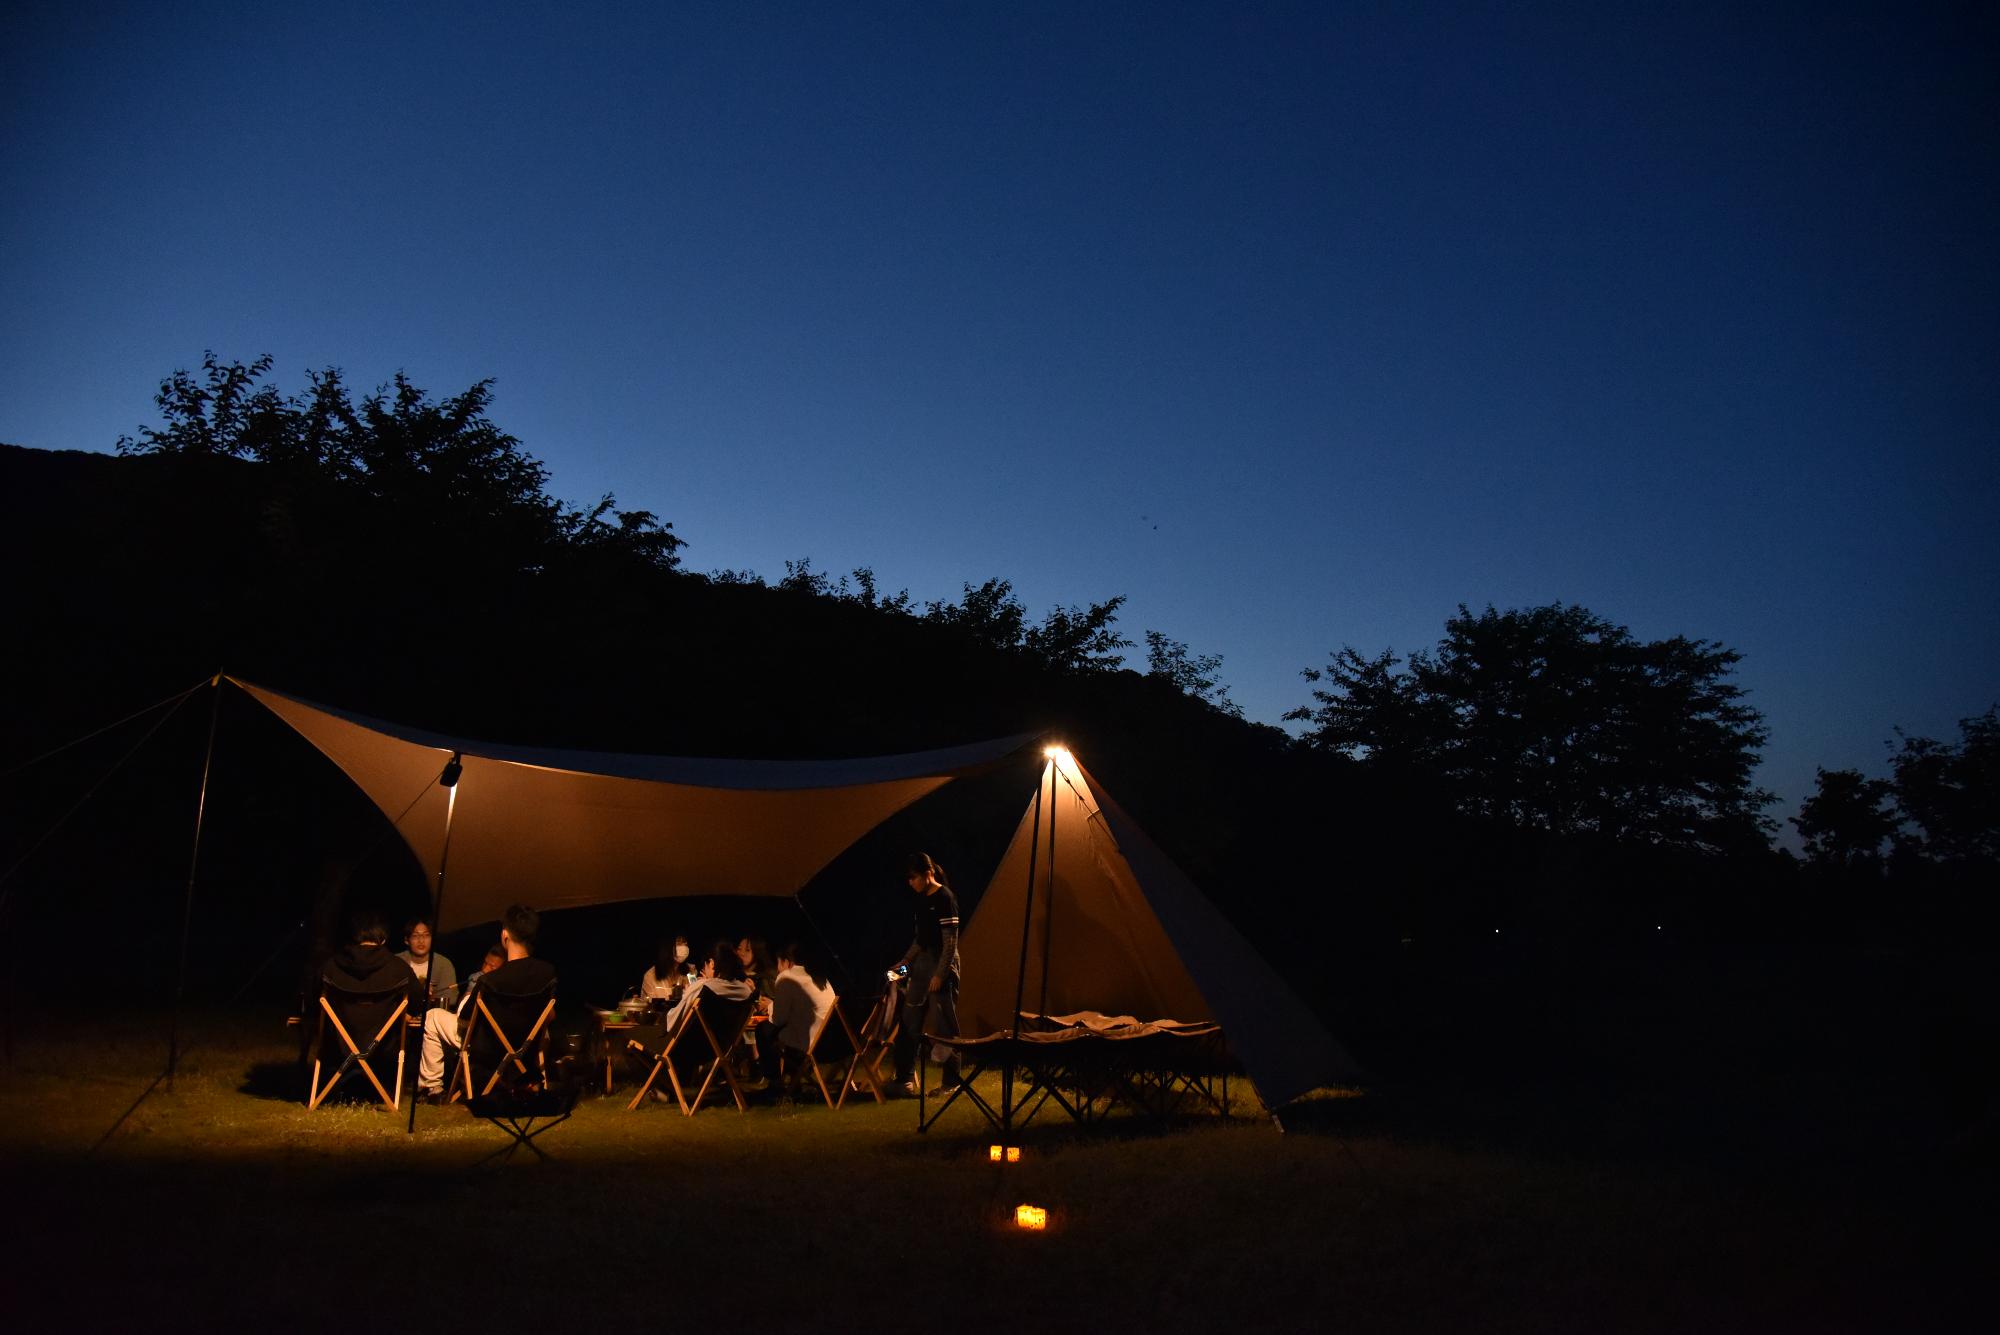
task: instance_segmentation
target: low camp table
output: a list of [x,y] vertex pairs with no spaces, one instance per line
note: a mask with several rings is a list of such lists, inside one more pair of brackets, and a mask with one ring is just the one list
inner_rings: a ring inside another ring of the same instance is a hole
[[[1052,1103],[1079,1125],[1099,1122],[1121,1104],[1142,1117],[1164,1117],[1192,1111],[1211,1111],[1226,1117],[1229,1112],[1228,1077],[1240,1071],[1223,1042],[1220,1025],[1080,1012],[1057,1017],[1022,1013],[1017,1033],[953,1038],[926,1037],[920,1045],[918,1132],[925,1132],[961,1097],[1002,1134],[1024,1127]],[[950,1048],[960,1058],[961,1080],[955,1087],[929,1090],[930,1044]],[[1001,1074],[1001,1095],[997,1107],[973,1086],[978,1076],[991,1069]]]

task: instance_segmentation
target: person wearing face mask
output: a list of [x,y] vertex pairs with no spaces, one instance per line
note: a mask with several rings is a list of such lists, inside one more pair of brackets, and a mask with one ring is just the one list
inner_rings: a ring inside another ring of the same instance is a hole
[[688,962],[690,953],[685,934],[678,934],[670,939],[662,938],[655,964],[646,971],[639,986],[638,997],[648,1002],[670,1002],[695,970]]

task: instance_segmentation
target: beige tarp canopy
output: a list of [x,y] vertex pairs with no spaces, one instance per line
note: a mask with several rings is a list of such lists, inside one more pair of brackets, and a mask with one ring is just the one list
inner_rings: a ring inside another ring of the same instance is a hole
[[1231,1049],[1267,1104],[1277,1106],[1322,1085],[1358,1083],[1364,1077],[1351,1057],[1245,939],[1066,751],[1057,751],[1045,767],[1040,786],[962,937],[961,1028],[968,1035],[1010,1030],[1018,981],[1022,1010],[1047,1016],[1088,1010],[1154,1020],[1220,1023]]
[[[329,708],[231,678],[337,764],[397,827],[435,884],[441,859],[448,859],[440,930],[495,920],[513,902],[546,910],[628,900],[695,895],[793,896],[830,861],[889,816],[953,780],[1003,761],[1038,740],[1031,734],[952,749],[858,760],[780,762],[681,758],[523,748],[442,737]],[[441,787],[439,776],[454,753],[461,758],[462,775],[454,788]]]

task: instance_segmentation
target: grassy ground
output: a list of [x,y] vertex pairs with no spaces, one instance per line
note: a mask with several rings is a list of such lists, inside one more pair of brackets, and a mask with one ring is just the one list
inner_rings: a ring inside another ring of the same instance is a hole
[[[400,1115],[353,1104],[307,1112],[292,1100],[289,1042],[270,1016],[202,1017],[177,1086],[135,1103],[159,1067],[158,1024],[26,1024],[0,1091],[0,1168],[13,1236],[0,1269],[8,1309],[87,1329],[132,1322],[171,1329],[269,1320],[292,1330],[351,1327],[369,1318],[506,1329],[563,1319],[592,1329],[675,1321],[769,1332],[931,1326],[945,1331],[1154,1329],[1647,1331],[1936,1329],[1950,1326],[1991,1238],[1979,1221],[1992,1173],[1984,1139],[1924,1119],[1882,1120],[1895,1092],[1866,1084],[1854,1117],[1826,1119],[1809,1111],[1842,1094],[1791,1069],[1756,1087],[1751,1056],[1700,1084],[1701,1053],[1657,1083],[1541,1073],[1314,1100],[1287,1113],[1284,1135],[1260,1114],[1080,1137],[1056,1126],[1028,1135],[1022,1164],[995,1170],[971,1113],[918,1138],[912,1105],[679,1112],[594,1098],[544,1140],[555,1162],[479,1162],[504,1139],[460,1110],[420,1109],[415,1138]],[[1021,1235],[1006,1223],[1020,1201],[1050,1209],[1048,1233]]]

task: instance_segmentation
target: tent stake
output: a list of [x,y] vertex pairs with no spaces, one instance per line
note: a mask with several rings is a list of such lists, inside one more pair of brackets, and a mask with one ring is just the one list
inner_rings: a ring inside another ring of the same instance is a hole
[[213,692],[211,699],[211,715],[198,798],[197,811],[185,896],[170,1029],[167,1086],[172,1091],[178,1063],[180,1019],[185,987],[185,976],[191,928],[192,908],[205,815],[206,802],[212,766],[219,715],[220,688],[224,675],[219,672],[208,683]]

